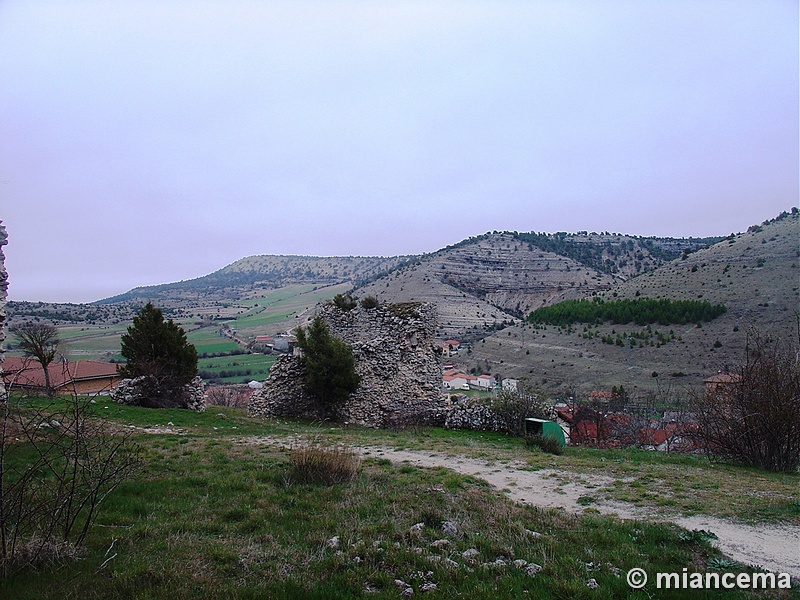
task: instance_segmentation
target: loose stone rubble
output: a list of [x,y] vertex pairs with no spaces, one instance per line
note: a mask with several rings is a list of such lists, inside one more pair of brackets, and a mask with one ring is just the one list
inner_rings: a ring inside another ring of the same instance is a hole
[[[141,376],[133,379],[123,379],[111,390],[109,395],[113,401],[121,404],[141,406],[148,406],[152,404],[149,399],[150,390],[154,387],[148,376]],[[205,391],[205,385],[200,377],[195,377],[191,382],[185,385],[179,397],[171,401],[171,408],[185,408],[199,412],[203,412],[206,406]]]
[[[5,329],[8,277],[4,262],[5,257],[1,247],[7,244],[7,234],[5,228],[0,220],[0,372],[2,372],[3,351],[5,336]],[[0,378],[0,403],[5,402],[7,398],[6,390],[2,378]]]

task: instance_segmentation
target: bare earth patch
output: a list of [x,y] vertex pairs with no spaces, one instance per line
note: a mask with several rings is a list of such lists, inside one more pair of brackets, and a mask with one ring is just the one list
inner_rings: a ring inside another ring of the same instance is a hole
[[170,426],[160,427],[156,426],[152,427],[142,427],[131,425],[129,425],[125,428],[147,434],[156,435],[163,434],[182,435],[186,435],[186,431],[182,429]]
[[[400,450],[379,446],[363,446],[358,449],[364,458],[386,459],[395,463],[404,463],[421,467],[444,467],[462,474],[482,479],[505,494],[514,501],[547,508],[558,508],[577,513],[589,509],[624,519],[671,522],[689,530],[700,529],[714,533],[717,537],[712,543],[726,555],[741,564],[756,566],[778,573],[789,573],[793,579],[800,579],[800,527],[791,525],[747,525],[706,515],[687,517],[673,514],[650,507],[639,507],[632,504],[603,498],[602,489],[618,485],[619,479],[606,476],[551,469],[532,470],[524,463],[517,461],[494,462],[490,464],[480,459],[410,450]],[[286,438],[251,437],[240,440],[246,444],[293,447],[303,440],[303,435]]]
[[743,564],[759,566],[772,571],[790,573],[793,578],[800,578],[800,527],[787,525],[751,526],[707,516],[684,517],[671,515],[649,508],[641,508],[628,503],[609,501],[597,495],[599,489],[612,485],[616,479],[599,475],[574,473],[549,469],[532,471],[522,463],[490,464],[476,459],[446,456],[414,451],[370,447],[361,449],[363,456],[388,459],[393,462],[403,462],[422,467],[445,467],[462,474],[480,478],[502,491],[512,500],[544,507],[560,508],[573,512],[580,512],[590,507],[604,514],[615,515],[623,519],[645,519],[653,521],[668,521],[690,530],[701,529],[712,532],[719,538],[713,543],[729,557]]

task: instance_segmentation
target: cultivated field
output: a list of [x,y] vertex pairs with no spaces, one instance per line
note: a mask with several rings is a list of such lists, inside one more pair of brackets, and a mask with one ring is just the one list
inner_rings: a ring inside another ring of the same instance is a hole
[[[221,302],[215,301],[198,303],[188,302],[179,306],[167,305],[164,317],[171,318],[187,331],[187,340],[195,346],[200,357],[198,368],[202,371],[215,374],[215,378],[222,383],[238,383],[265,379],[275,357],[262,354],[242,355],[256,336],[290,332],[299,325],[305,324],[317,304],[349,289],[350,285],[345,283],[331,286],[294,285],[276,289],[263,289],[251,290],[240,299]],[[123,361],[120,351],[121,339],[140,304],[132,303],[127,312],[129,319],[121,318],[119,310],[115,310],[107,321],[99,317],[88,323],[71,324],[57,322],[63,350],[71,360]],[[93,311],[92,305],[83,305],[83,312]],[[223,370],[229,374],[218,377]],[[15,355],[13,348],[8,355]],[[78,314],[78,306],[73,309]],[[8,341],[13,342],[13,335]]]

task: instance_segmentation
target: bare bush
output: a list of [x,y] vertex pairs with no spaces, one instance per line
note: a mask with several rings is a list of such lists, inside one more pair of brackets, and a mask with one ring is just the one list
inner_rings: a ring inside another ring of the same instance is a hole
[[60,407],[53,405],[46,409],[12,407],[10,401],[2,403],[0,419],[0,561],[5,575],[25,566],[72,555],[82,544],[106,497],[138,468],[141,462],[138,448],[129,443],[129,434],[118,434],[88,414],[89,401],[74,396]]
[[770,338],[752,329],[748,334],[745,365],[726,383],[707,390],[705,394],[696,399],[697,430],[696,434],[709,454],[723,457],[747,465],[774,471],[795,472],[800,464],[800,346]]
[[491,401],[489,408],[500,421],[504,432],[516,436],[525,436],[526,431],[525,424],[525,418],[536,418],[547,419],[551,418],[552,402],[549,397],[539,390],[523,390],[519,391],[501,390]]
[[697,449],[692,436],[695,428],[695,417],[691,410],[689,395],[677,389],[671,384],[662,385],[657,382],[656,390],[649,393],[641,399],[636,398],[622,408],[622,414],[617,414],[610,421],[610,439],[616,440],[620,447],[634,446],[645,449],[654,449],[666,452],[688,452]]
[[343,483],[354,479],[360,470],[361,462],[360,456],[354,450],[340,446],[326,447],[310,444],[293,449],[290,456],[290,468],[288,476],[289,482],[328,485]]
[[245,386],[216,386],[206,389],[206,398],[209,405],[224,407],[247,408],[249,400],[252,390]]
[[556,455],[561,455],[563,452],[563,448],[559,440],[552,436],[537,434],[535,435],[530,435],[525,437],[525,444],[530,448],[538,448],[540,451]]

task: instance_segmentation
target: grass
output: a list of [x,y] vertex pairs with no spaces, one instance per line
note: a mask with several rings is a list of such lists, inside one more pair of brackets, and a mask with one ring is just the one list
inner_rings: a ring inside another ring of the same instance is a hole
[[[320,302],[332,298],[335,294],[349,289],[351,284],[340,284],[331,286],[293,285],[277,289],[264,290],[249,298],[233,299],[224,303],[225,313],[231,316],[223,322],[237,331],[240,338],[249,339],[261,334],[271,334],[292,330],[300,323],[299,318]],[[122,336],[131,322],[120,323],[115,319],[103,322],[58,325],[59,335],[63,342],[67,355],[73,360],[125,361],[120,354]],[[177,319],[178,324],[186,331],[188,341],[195,346],[199,354],[225,354],[243,349],[236,342],[221,335],[221,321],[209,326],[198,326],[198,316]],[[224,382],[241,382],[249,378],[224,378]],[[264,370],[253,374],[259,376],[267,374]],[[213,311],[199,311],[213,315]]]
[[319,287],[307,286],[291,286],[272,291],[261,297],[238,302],[243,306],[252,309],[229,324],[233,327],[248,334],[254,334],[268,326],[283,325],[276,330],[289,330],[296,327],[295,316],[322,301],[330,299],[338,292],[349,288],[345,285]]
[[773,473],[754,468],[711,462],[701,456],[659,453],[635,449],[613,450],[567,447],[561,456],[533,451],[526,447],[524,440],[497,433],[444,430],[440,428],[421,428],[399,431],[365,429],[287,419],[268,421],[250,419],[242,409],[211,407],[203,414],[182,410],[151,410],[118,405],[111,402],[97,402],[95,409],[114,421],[148,427],[166,427],[171,421],[173,429],[186,431],[193,435],[274,437],[283,440],[299,438],[310,440],[324,439],[330,445],[386,446],[398,449],[416,450],[452,456],[463,456],[499,463],[512,461],[521,462],[529,469],[553,469],[564,476],[599,475],[606,477],[610,483],[599,488],[594,495],[661,509],[687,516],[702,514],[749,523],[800,523],[800,474]]
[[290,465],[287,481],[294,483],[304,483],[330,485],[352,481],[359,472],[361,463],[360,456],[354,451],[348,448],[339,446],[326,447],[315,444],[305,444],[293,449],[289,457]]
[[241,349],[237,343],[223,336],[217,327],[203,327],[197,329],[187,330],[187,341],[196,347],[198,354],[224,353]]
[[275,361],[277,357],[263,354],[241,354],[237,355],[208,358],[202,358],[198,360],[198,369],[204,373],[211,373],[218,374],[223,371],[249,371],[251,373],[218,378],[222,383],[244,383],[254,380],[261,380],[266,379],[270,368]]
[[[241,410],[212,408],[201,414],[178,410],[151,410],[110,404],[100,400],[91,409],[118,426],[167,427],[178,434],[137,434],[136,441],[144,450],[145,468],[140,475],[120,486],[105,504],[87,542],[88,555],[80,561],[66,561],[38,571],[27,571],[0,583],[0,598],[313,598],[400,597],[394,580],[402,580],[419,594],[427,583],[437,585],[429,597],[510,598],[648,598],[654,589],[633,593],[624,580],[626,571],[636,565],[649,572],[698,571],[724,563],[724,558],[702,537],[670,525],[620,520],[586,512],[583,516],[512,503],[482,481],[443,468],[425,469],[368,458],[344,482],[327,485],[300,482],[290,476],[297,458],[292,448],[251,443],[256,436],[284,440],[296,435],[329,447],[364,443],[429,447],[444,452],[525,458],[588,470],[610,463],[617,454],[569,448],[562,457],[529,452],[522,441],[497,435],[429,429],[391,432],[325,426],[299,421],[264,421],[249,419]],[[623,463],[642,480],[658,467],[701,467],[664,456],[650,459],[622,453]],[[752,470],[731,468],[731,476],[738,472],[740,491],[751,481]],[[523,560],[543,567],[534,577],[510,561]],[[697,597],[696,591],[674,591],[658,597]],[[446,520],[456,524],[457,532],[445,534],[441,526]],[[743,593],[725,592],[727,598],[746,597]],[[596,579],[598,589],[587,588],[588,579]],[[42,403],[29,399],[22,406]],[[724,570],[743,570],[741,564]]]

